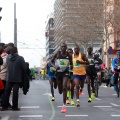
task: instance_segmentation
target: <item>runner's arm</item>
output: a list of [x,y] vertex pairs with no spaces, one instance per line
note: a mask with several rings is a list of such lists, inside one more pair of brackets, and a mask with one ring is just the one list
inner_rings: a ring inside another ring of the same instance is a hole
[[58,52],[54,54],[51,59],[50,63],[54,68],[59,69],[59,66],[57,66],[53,63],[55,63],[55,59],[57,58]]
[[70,67],[72,70],[73,68],[73,64],[72,59],[72,55],[69,55]]
[[77,60],[76,62],[80,64],[84,64],[88,65],[89,63],[89,62],[85,54],[82,54],[82,59],[85,61],[81,61]]

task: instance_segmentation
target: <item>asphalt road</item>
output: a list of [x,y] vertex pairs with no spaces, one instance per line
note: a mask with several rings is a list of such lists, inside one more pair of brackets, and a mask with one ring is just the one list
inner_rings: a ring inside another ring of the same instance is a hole
[[57,99],[53,102],[49,99],[51,99],[50,89],[48,80],[33,80],[30,84],[30,89],[27,95],[23,95],[22,91],[20,89],[19,96],[19,107],[22,109],[19,111],[10,111],[12,110],[4,111],[0,111],[0,120],[114,120],[120,120],[120,98],[117,98],[116,94],[113,90],[113,88],[107,87],[107,88],[102,85],[99,90],[99,97],[94,99],[91,103],[88,103],[88,97],[86,83],[83,92],[83,93],[80,97],[81,106],[78,108],[75,106],[67,105],[67,112],[65,113],[61,113],[62,99],[62,95],[59,95],[58,90],[55,90],[55,97]]

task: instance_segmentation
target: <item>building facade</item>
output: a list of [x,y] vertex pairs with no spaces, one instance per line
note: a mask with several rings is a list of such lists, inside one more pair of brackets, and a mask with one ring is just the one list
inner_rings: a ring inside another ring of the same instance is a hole
[[115,57],[117,50],[120,50],[120,0],[105,0],[105,21],[104,19],[105,26],[104,24],[105,28],[104,35],[105,35],[104,50],[103,48],[104,54],[104,61],[106,65],[106,67],[112,66],[111,65],[112,59]]
[[46,61],[48,62],[50,57],[53,55],[54,51],[54,13],[51,13],[48,17],[46,28],[45,32],[46,42]]
[[56,0],[54,6],[54,11],[55,13],[54,17],[54,21],[55,27],[54,26],[55,33],[54,37],[55,41],[55,50],[59,49],[61,42],[66,42],[68,46],[68,47],[73,48],[75,45],[76,44],[80,45],[80,48],[84,49],[85,52],[87,47],[87,46],[92,45],[94,49],[95,50],[100,48],[101,42],[103,38],[103,35],[99,35],[104,32],[103,26],[100,26],[101,24],[99,25],[100,21],[102,23],[103,21],[103,16],[100,11],[103,10],[103,4],[104,4],[103,0],[84,0],[86,1],[80,0]]

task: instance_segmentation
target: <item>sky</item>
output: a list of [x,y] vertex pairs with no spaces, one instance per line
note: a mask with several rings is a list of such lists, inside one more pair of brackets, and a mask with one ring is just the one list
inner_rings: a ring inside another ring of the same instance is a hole
[[7,43],[12,42],[14,42],[14,3],[16,3],[16,8],[17,26],[17,44],[19,55],[23,56],[24,57],[26,62],[29,62],[31,68],[35,66],[38,67],[40,66],[40,59],[46,55],[45,45],[46,43],[44,34],[46,25],[47,17],[50,13],[54,11],[54,4],[55,0],[0,0],[0,7],[2,7],[2,10],[0,14],[2,16],[2,20],[0,22],[1,40],[1,42]]

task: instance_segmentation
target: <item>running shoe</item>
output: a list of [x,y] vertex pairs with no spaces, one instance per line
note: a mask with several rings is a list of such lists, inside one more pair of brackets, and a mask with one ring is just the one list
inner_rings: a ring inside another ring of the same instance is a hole
[[66,106],[62,106],[61,113],[65,113],[66,111]]
[[55,97],[52,97],[51,101],[55,101]]
[[71,101],[71,105],[75,105],[75,103],[73,99]]
[[80,107],[80,103],[81,102],[77,101],[76,107]]
[[95,93],[92,93],[91,95],[91,99],[94,99],[95,97]]
[[91,102],[93,100],[90,98],[89,97],[88,102]]
[[70,102],[68,98],[66,101],[66,104],[70,104]]
[[70,91],[67,91],[67,98],[70,98]]
[[80,95],[84,92],[82,90],[79,90],[79,95]]

